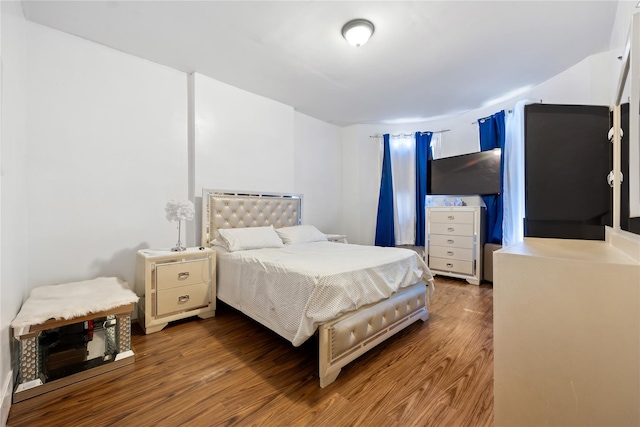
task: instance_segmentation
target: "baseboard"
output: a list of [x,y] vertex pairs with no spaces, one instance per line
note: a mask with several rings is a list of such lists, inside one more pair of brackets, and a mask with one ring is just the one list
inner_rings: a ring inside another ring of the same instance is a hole
[[13,370],[11,370],[6,377],[6,384],[3,385],[2,390],[2,400],[0,410],[0,426],[2,427],[6,426],[8,418],[12,400],[13,376]]

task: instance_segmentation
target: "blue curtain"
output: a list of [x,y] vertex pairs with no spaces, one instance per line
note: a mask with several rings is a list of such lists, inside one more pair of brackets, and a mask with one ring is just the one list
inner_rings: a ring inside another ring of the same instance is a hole
[[375,246],[382,246],[391,247],[395,246],[394,214],[393,201],[394,198],[393,193],[390,152],[389,134],[384,134],[384,147],[382,171],[381,182],[379,196],[377,217],[375,241]]
[[415,132],[416,148],[416,202],[416,219],[415,246],[425,246],[425,198],[427,189],[428,165],[428,161],[432,136],[431,132]]
[[486,242],[491,243],[502,244],[503,201],[504,150],[505,138],[505,112],[503,110],[488,117],[478,120],[479,125],[480,143],[481,152],[497,148],[502,149],[500,168],[500,194],[481,196],[487,207],[487,213]]

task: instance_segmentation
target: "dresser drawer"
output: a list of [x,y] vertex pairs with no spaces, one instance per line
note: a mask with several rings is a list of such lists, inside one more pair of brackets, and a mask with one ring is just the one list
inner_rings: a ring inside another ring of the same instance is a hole
[[209,305],[209,283],[199,283],[199,284],[183,286],[157,292],[157,304],[156,315],[159,316],[181,311],[186,311]]
[[160,264],[156,266],[156,281],[158,290],[163,290],[178,287],[182,287],[210,281],[209,264],[208,259],[198,259],[200,260],[187,261],[164,264]]
[[474,240],[473,236],[439,235],[431,235],[429,239],[429,246],[441,246],[446,247],[465,248],[472,249],[474,246]]
[[473,261],[466,261],[433,257],[429,256],[429,268],[436,270],[440,270],[453,273],[473,274]]
[[434,246],[430,246],[429,251],[429,256],[440,258],[460,260],[473,261],[473,249],[457,248],[452,247]]
[[440,211],[432,210],[430,213],[430,221],[433,223],[446,223],[469,224],[474,224],[474,211]]
[[474,228],[473,224],[458,224],[436,223],[432,222],[430,225],[430,234],[448,235],[467,236],[474,236]]

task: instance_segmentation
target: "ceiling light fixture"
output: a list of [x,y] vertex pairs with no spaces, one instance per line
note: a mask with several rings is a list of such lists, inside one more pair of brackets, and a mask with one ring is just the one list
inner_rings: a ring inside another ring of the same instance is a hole
[[342,35],[350,44],[356,47],[360,47],[366,43],[374,32],[374,25],[370,21],[362,19],[356,19],[346,23],[342,29]]

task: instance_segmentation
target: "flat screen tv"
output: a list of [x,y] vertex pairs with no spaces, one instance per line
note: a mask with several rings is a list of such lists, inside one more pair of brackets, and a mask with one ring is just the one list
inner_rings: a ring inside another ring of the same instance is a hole
[[429,161],[428,170],[429,176],[427,194],[432,195],[479,195],[496,194],[500,192],[500,168],[501,150],[498,148],[491,150],[438,159]]

